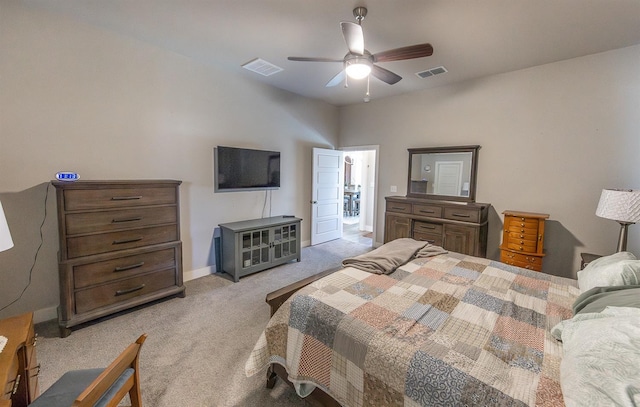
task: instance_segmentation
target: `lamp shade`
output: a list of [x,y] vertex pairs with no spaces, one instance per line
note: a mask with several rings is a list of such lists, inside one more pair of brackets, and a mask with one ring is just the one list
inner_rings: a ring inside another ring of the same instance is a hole
[[640,221],[640,190],[605,189],[603,189],[598,206],[595,214],[600,217],[626,223],[635,223]]
[[4,251],[9,249],[13,247],[13,242],[4,213],[1,202],[0,203],[0,251]]

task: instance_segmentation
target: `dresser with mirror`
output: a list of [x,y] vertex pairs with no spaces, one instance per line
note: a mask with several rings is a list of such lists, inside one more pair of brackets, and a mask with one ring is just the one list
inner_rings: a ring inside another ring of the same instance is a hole
[[400,238],[407,237],[430,242],[451,251],[486,258],[488,227],[488,215],[491,204],[475,202],[479,145],[471,146],[416,148],[408,149],[409,154],[407,178],[407,196],[386,196],[385,221],[385,243]]

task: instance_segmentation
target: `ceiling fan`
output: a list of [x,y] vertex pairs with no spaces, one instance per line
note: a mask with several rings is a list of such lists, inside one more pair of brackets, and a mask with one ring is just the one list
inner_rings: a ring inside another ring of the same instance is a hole
[[371,75],[388,84],[392,85],[400,81],[402,77],[374,63],[396,61],[426,57],[433,54],[433,47],[427,43],[398,48],[372,54],[364,48],[364,38],[361,24],[367,13],[367,9],[363,7],[357,7],[352,11],[358,23],[348,22],[341,22],[340,24],[349,52],[341,59],[306,57],[287,57],[292,61],[315,62],[342,62],[344,68],[324,86],[329,87],[335,86],[345,80],[347,76],[354,79],[362,79]]

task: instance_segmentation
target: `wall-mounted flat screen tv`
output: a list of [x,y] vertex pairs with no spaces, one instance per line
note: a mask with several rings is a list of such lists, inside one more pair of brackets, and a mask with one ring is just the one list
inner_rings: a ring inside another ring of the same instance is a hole
[[214,192],[223,192],[261,190],[276,189],[280,187],[280,152],[231,147],[217,146],[214,150]]

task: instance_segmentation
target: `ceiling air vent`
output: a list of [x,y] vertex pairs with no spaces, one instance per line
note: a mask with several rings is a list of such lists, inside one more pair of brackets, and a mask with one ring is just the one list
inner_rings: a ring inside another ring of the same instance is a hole
[[444,66],[440,66],[438,67],[432,68],[419,72],[416,73],[417,76],[424,79],[429,77],[448,72]]
[[283,68],[281,68],[260,58],[257,58],[244,64],[242,67],[246,69],[264,76],[269,76],[279,72],[283,70]]

